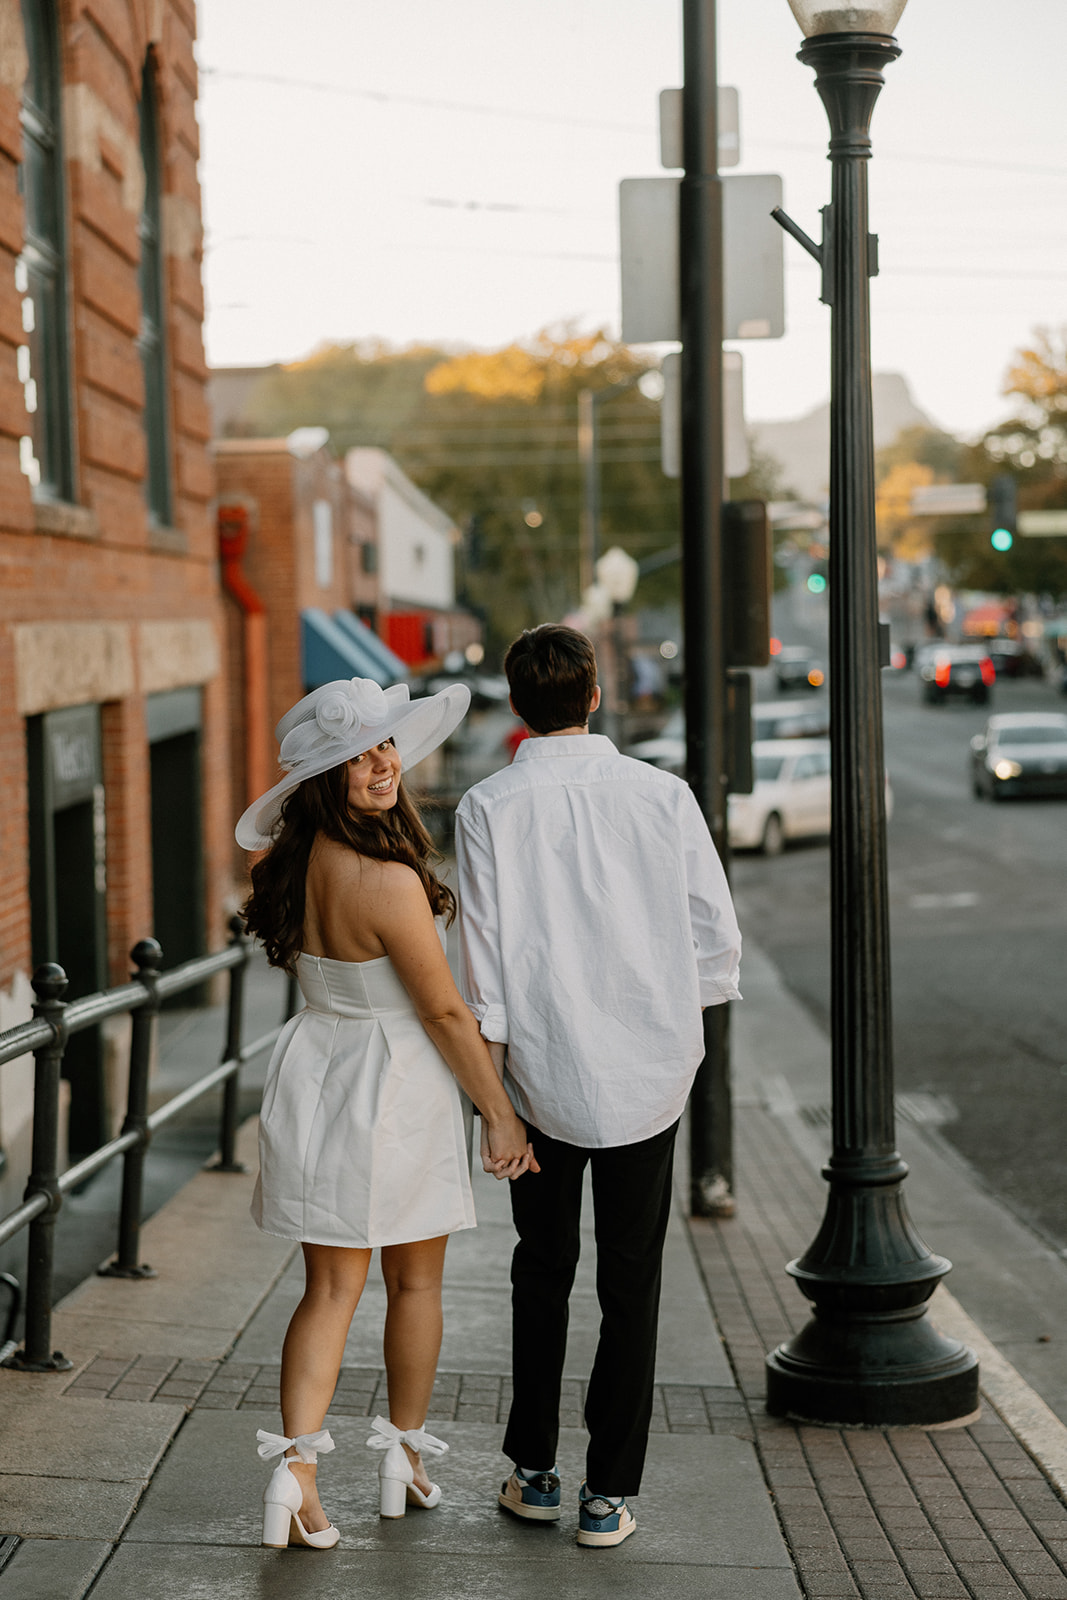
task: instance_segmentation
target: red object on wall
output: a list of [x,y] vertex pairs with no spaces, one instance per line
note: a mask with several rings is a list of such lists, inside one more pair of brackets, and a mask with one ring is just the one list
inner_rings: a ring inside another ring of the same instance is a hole
[[223,586],[233,596],[243,614],[244,670],[244,701],[242,716],[246,737],[245,771],[247,803],[251,803],[269,785],[272,768],[269,735],[267,641],[266,609],[258,593],[249,582],[241,566],[248,544],[248,514],[244,505],[222,504],[218,511],[220,561]]
[[426,648],[426,623],[429,615],[418,612],[391,612],[383,618],[385,643],[408,665],[417,666],[430,659],[432,654]]

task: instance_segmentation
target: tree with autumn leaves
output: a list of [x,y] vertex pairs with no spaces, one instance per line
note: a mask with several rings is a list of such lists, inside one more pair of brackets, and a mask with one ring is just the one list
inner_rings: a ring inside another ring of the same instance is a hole
[[[357,444],[376,444],[389,451],[413,481],[451,516],[464,535],[456,567],[461,600],[484,615],[491,649],[496,653],[523,627],[562,616],[579,604],[579,542],[582,490],[577,444],[579,390],[632,382],[600,409],[601,548],[617,542],[639,559],[679,543],[678,485],[660,472],[659,406],[636,385],[649,363],[603,333],[581,334],[566,330],[488,352],[425,347],[394,350],[374,344],[327,347],[302,362],[279,369],[259,385],[244,422],[255,433],[283,434],[307,422],[326,426],[338,454]],[[678,572],[668,567],[644,579],[639,600],[654,603],[678,596]]]
[[[258,435],[282,435],[306,423],[326,426],[338,454],[357,444],[375,444],[389,451],[418,486],[449,514],[464,534],[456,565],[461,600],[484,615],[491,652],[497,654],[522,627],[560,618],[578,605],[582,486],[577,444],[579,391],[628,384],[599,407],[600,549],[619,544],[636,558],[667,557],[639,581],[635,604],[678,604],[681,566],[669,557],[680,545],[678,484],[662,474],[659,405],[638,387],[649,361],[600,331],[582,335],[566,328],[487,352],[420,346],[397,350],[372,342],[323,348],[306,360],[273,371],[256,389],[239,426]],[[748,496],[773,493],[773,464],[756,457],[752,474],[734,490]]]
[[[943,480],[989,484],[998,473],[1009,472],[1016,478],[1019,510],[1067,509],[1067,330],[1037,329],[1030,345],[1018,351],[1005,380],[1004,394],[1017,398],[1016,414],[985,434],[976,445],[960,448],[953,469]],[[998,552],[990,545],[988,518],[942,518],[933,536],[934,547],[957,586],[996,593],[1048,595],[1057,601],[1067,597],[1067,537],[1017,537],[1008,552]]]

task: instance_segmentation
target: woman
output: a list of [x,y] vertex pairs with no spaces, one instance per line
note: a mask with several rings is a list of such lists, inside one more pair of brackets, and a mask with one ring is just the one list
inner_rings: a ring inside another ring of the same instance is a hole
[[447,1235],[476,1225],[470,1185],[470,1133],[459,1085],[481,1112],[488,1141],[487,1171],[512,1179],[534,1165],[523,1125],[516,1117],[473,1018],[455,989],[444,954],[442,920],[454,916],[454,895],[431,871],[432,845],[400,777],[452,733],[469,706],[469,691],[456,685],[427,700],[410,702],[404,685],[384,691],[369,679],[332,682],[301,700],[277,725],[285,778],[246,811],[235,832],[242,847],[267,851],[255,865],[244,917],[275,965],[296,973],[307,1008],[285,1026],[269,1066],[260,1124],[260,1171],[252,1213],[262,1230],[302,1242],[307,1286],[285,1335],[281,1375],[282,1436],[259,1432],[261,1457],[283,1456],[264,1494],[264,1544],[332,1547],[340,1537],[321,1508],[316,1483],[316,1454],[334,1449],[322,1423],[338,1377],[348,1329],[366,1279],[372,1247],[380,1246],[388,1304],[384,1342],[391,1420],[376,1419],[371,1444],[381,1448],[381,1513],[402,1517],[406,1503],[433,1507],[441,1496],[426,1474],[420,1450],[442,1453],[447,1447],[423,1431],[441,1340],[441,1284]]

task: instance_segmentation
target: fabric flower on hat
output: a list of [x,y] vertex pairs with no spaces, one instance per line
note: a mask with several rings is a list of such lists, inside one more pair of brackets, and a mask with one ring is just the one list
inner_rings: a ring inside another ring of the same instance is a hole
[[378,684],[366,679],[353,679],[345,689],[331,691],[322,697],[316,711],[316,721],[321,732],[340,740],[358,732],[364,726],[380,726],[387,716],[388,703],[383,689]]

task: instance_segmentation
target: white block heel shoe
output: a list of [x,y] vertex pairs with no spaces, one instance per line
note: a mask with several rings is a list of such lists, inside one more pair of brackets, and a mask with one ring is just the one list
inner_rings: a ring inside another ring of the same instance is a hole
[[402,1518],[408,1504],[431,1510],[441,1499],[441,1489],[432,1483],[430,1493],[424,1494],[414,1483],[414,1471],[410,1460],[403,1448],[404,1443],[421,1453],[443,1455],[449,1448],[447,1444],[421,1429],[401,1431],[383,1417],[377,1417],[372,1424],[374,1431],[367,1442],[369,1447],[385,1452],[379,1467],[380,1489],[380,1517],[393,1519]]
[[282,1456],[263,1494],[264,1507],[262,1545],[276,1548],[285,1548],[291,1544],[329,1550],[339,1542],[340,1532],[332,1525],[322,1531],[308,1531],[300,1519],[303,1496],[301,1486],[290,1470],[290,1460],[283,1452],[295,1446],[298,1460],[313,1465],[319,1453],[328,1453],[336,1447],[327,1430],[290,1438],[257,1430],[258,1455],[265,1460]]

